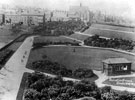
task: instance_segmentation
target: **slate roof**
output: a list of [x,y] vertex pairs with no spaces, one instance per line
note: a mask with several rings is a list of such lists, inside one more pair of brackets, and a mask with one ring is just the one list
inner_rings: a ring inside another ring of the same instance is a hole
[[129,61],[125,58],[111,58],[101,61],[108,64],[112,64],[125,63],[131,63],[131,61]]

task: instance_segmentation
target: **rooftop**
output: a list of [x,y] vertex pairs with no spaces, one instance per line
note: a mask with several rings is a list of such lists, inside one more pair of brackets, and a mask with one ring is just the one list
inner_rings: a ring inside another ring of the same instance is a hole
[[125,58],[111,58],[101,61],[108,64],[112,64],[125,63],[131,63],[131,61],[129,61]]

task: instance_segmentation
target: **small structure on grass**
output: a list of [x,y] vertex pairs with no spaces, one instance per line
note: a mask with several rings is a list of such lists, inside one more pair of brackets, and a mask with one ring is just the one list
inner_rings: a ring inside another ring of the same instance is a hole
[[102,61],[103,65],[102,72],[106,74],[108,76],[118,75],[122,75],[131,74],[131,61],[126,60],[128,59],[122,58],[110,58]]

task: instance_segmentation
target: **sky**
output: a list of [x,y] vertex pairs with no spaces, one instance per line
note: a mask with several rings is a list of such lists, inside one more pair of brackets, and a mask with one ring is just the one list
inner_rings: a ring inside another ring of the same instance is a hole
[[90,10],[95,10],[93,11],[99,10],[105,13],[114,14],[114,15],[123,16],[130,18],[135,18],[135,0],[0,0],[0,3],[15,5],[18,5],[31,6],[45,8],[53,10],[55,9],[62,10],[68,10],[69,8],[69,6],[76,6],[80,4],[81,2],[83,6],[88,6]]

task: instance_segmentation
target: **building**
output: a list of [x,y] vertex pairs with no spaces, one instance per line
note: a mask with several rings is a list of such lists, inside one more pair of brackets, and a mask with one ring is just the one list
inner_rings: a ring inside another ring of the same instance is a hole
[[5,17],[5,24],[12,24],[17,23],[21,21],[21,16],[16,14],[6,14]]
[[4,11],[5,17],[5,24],[13,24],[20,23],[20,22],[24,24],[22,25],[28,25],[26,26],[35,25],[40,25],[38,24],[43,23],[43,18],[45,13],[46,22],[48,20],[50,20],[50,14],[48,10],[46,10],[38,8],[24,7],[17,7],[13,9],[7,9]]
[[74,18],[78,19],[78,18],[83,21],[85,22],[89,22],[90,18],[89,20],[90,16],[89,18],[90,13],[89,8],[86,6],[82,6],[82,4],[79,5],[81,6],[70,6],[69,11],[68,17],[71,19],[76,19]]
[[54,10],[52,13],[51,21],[68,21],[68,12],[66,11],[58,10]]
[[51,16],[52,18],[53,14],[51,11],[47,10],[46,9],[44,14],[46,15],[44,15],[45,19],[44,17],[45,21],[51,21]]
[[39,14],[25,13],[27,14],[24,13],[22,14],[5,14],[5,24],[11,24],[20,23],[20,22],[24,24],[22,25],[28,25],[26,26],[35,25],[39,25],[39,23],[43,23],[43,18],[44,14]]
[[76,13],[71,12],[68,14],[69,20],[77,20],[75,21],[80,20],[80,18],[78,14]]
[[130,74],[131,72],[131,62],[124,58],[110,58],[102,61],[103,65],[102,72],[106,74],[107,76],[120,75]]
[[36,26],[39,25],[41,23],[43,23],[43,15],[39,14],[23,14],[21,15],[22,17],[22,21],[24,25],[29,25],[27,26],[36,25]]

